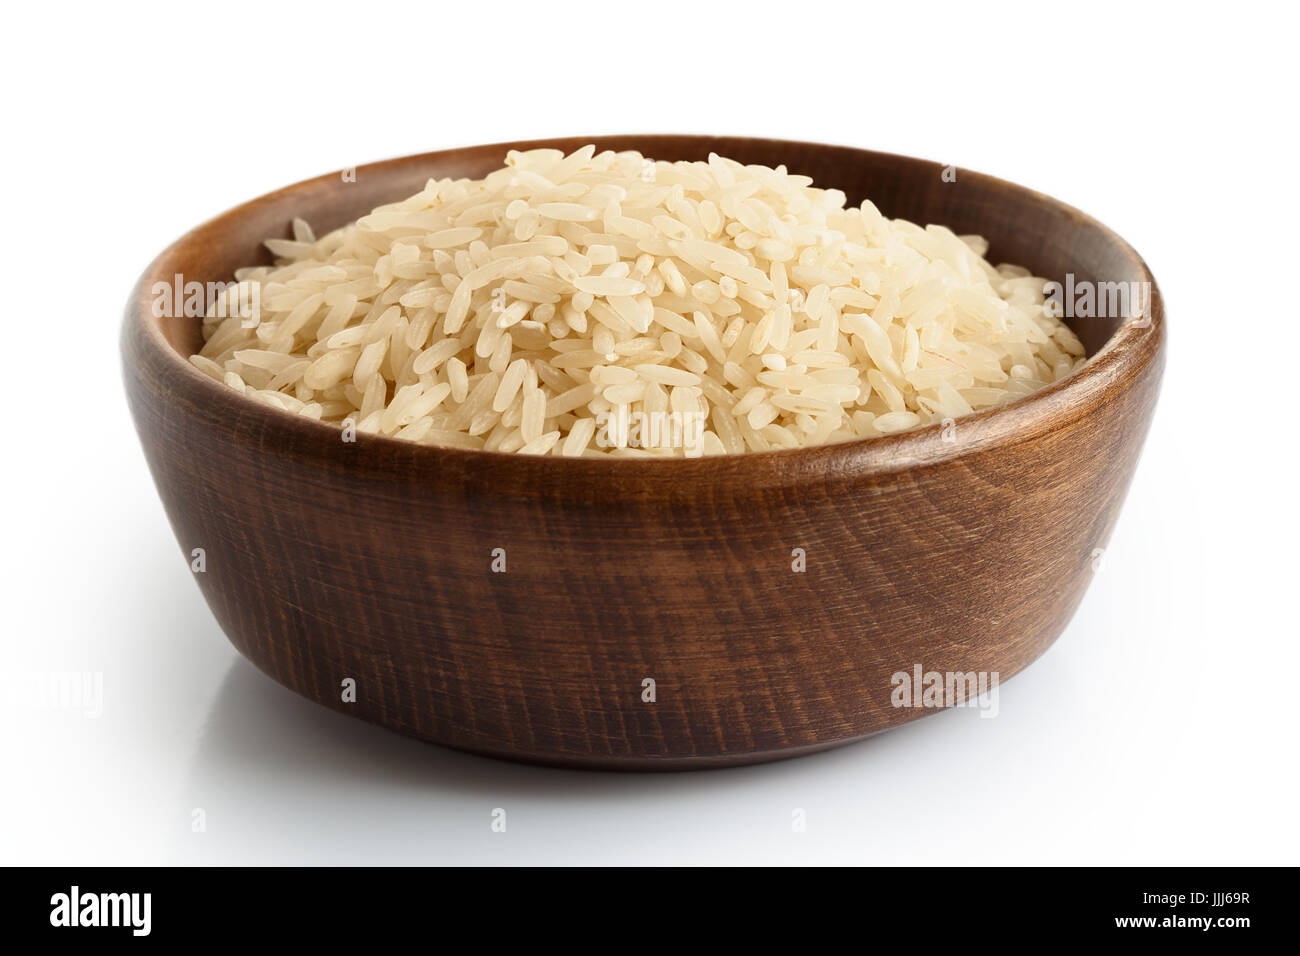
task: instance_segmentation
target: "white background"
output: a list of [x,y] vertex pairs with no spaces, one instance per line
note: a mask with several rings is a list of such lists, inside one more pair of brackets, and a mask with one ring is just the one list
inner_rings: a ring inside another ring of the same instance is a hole
[[[1300,863],[1295,810],[1297,447],[1295,25],[1284,5],[1149,9],[1141,5],[856,4],[619,3],[439,4],[385,12],[384,5],[311,3],[290,14],[269,3],[145,7],[18,5],[6,11],[3,262],[9,306],[4,328],[4,489],[0,861],[7,863],[268,862],[543,863]],[[921,156],[1028,184],[1086,210],[1122,233],[1147,259],[1166,294],[1172,345],[1161,403],[1133,488],[1090,591],[1068,631],[1036,665],[1002,688],[998,719],[949,711],[851,748],[769,766],[685,775],[602,775],[513,766],[423,745],[322,709],[277,686],[235,655],[207,610],[163,515],[124,406],[116,343],[121,308],[136,276],[163,246],[193,225],[239,202],[311,175],[392,156],[493,140],[621,131],[733,133],[835,142]],[[103,715],[31,706],[29,681],[61,670],[104,673]],[[507,833],[490,832],[492,808],[508,809]],[[207,832],[190,831],[194,807],[206,810]],[[807,833],[791,832],[794,808],[807,811]]]

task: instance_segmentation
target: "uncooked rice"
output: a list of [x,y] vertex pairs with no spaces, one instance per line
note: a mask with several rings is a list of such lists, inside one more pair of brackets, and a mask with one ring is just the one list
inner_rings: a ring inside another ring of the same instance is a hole
[[[884,217],[870,201],[849,209],[840,190],[814,188],[811,178],[711,155],[707,162],[666,162],[586,147],[567,156],[552,148],[507,153],[505,166],[481,180],[430,180],[421,192],[317,239],[303,220],[293,221],[293,238],[266,241],[277,265],[239,270],[227,293],[233,300],[245,283],[260,284],[260,314],[255,326],[229,308],[210,307],[203,326],[204,348],[190,361],[213,378],[269,406],[350,429],[435,445],[556,456],[674,457],[780,449],[875,437],[940,422],[1021,397],[1071,372],[1085,359],[1079,339],[1044,308],[1043,281],[1020,267],[987,263],[983,238]],[[651,420],[676,423],[652,431]]]

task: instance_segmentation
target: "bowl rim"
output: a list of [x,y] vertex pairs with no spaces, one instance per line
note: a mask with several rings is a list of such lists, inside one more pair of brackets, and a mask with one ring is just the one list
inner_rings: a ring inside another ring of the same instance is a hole
[[[488,465],[495,474],[525,482],[553,478],[561,488],[570,480],[583,486],[585,499],[601,478],[615,478],[625,489],[647,483],[658,486],[666,480],[700,481],[741,479],[756,487],[791,483],[805,476],[833,474],[882,474],[951,462],[994,445],[1023,442],[1071,424],[1144,374],[1162,354],[1166,332],[1163,299],[1155,279],[1142,257],[1113,230],[1072,206],[1031,188],[961,167],[962,179],[1019,192],[1032,200],[1053,207],[1067,219],[1098,230],[1128,261],[1134,273],[1151,288],[1143,325],[1127,318],[1096,353],[1070,374],[1031,394],[955,419],[963,436],[956,442],[940,441],[942,422],[889,435],[821,445],[693,458],[579,457],[541,456],[423,444],[388,436],[358,433],[351,447],[379,452],[389,470],[393,461],[462,471]],[[227,406],[230,425],[253,428],[262,441],[279,438],[302,455],[304,449],[322,449],[308,456],[335,464],[339,456],[325,451],[339,446],[340,427],[272,407],[235,392],[198,369],[166,340],[151,307],[153,283],[172,279],[173,261],[223,227],[233,225],[264,205],[312,192],[339,179],[340,169],[282,187],[231,208],[199,224],[166,246],[143,271],[128,298],[123,325],[123,354],[127,368],[145,358],[175,380],[169,383],[199,406]],[[694,140],[702,147],[722,141],[779,149],[828,149],[888,161],[942,165],[907,155],[816,142],[758,137],[630,133],[559,137],[458,147],[396,157],[356,166],[356,177],[380,175],[399,166],[427,164],[468,150],[501,152],[539,148],[571,149],[587,143],[640,141],[648,152],[654,142]],[[366,455],[347,456],[364,472]]]

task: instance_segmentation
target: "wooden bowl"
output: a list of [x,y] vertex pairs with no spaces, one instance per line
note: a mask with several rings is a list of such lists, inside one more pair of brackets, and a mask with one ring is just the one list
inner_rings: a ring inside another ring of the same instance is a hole
[[[197,228],[166,249],[144,272],[127,306],[122,341],[127,394],[145,454],[186,560],[201,547],[205,569],[194,577],[235,648],[275,680],[326,706],[429,741],[493,756],[565,766],[643,770],[736,765],[810,753],[863,738],[933,711],[892,705],[897,672],[996,672],[1003,681],[1037,658],[1062,631],[1088,586],[1096,549],[1104,548],[1135,467],[1155,403],[1166,348],[1163,306],[1149,269],[1126,243],[1100,223],[1045,195],[983,175],[909,158],[842,147],[758,139],[631,135],[488,145],[401,158],[312,179],[249,202]],[[676,461],[560,459],[430,447],[378,436],[344,443],[337,428],[264,407],[208,379],[185,361],[200,345],[200,320],[152,316],[155,282],[228,280],[237,267],[269,261],[262,239],[286,235],[294,215],[326,230],[420,189],[428,177],[479,176],[500,165],[507,149],[549,145],[568,151],[588,142],[669,160],[705,158],[710,151],[811,175],[857,202],[870,196],[885,214],[988,237],[991,261],[1018,263],[1051,280],[1149,283],[1150,302],[1140,319],[1074,320],[1091,358],[1077,373],[1023,400],[958,420],[953,442],[937,426],[883,438],[798,450]],[[506,571],[493,571],[495,549],[505,549]]]

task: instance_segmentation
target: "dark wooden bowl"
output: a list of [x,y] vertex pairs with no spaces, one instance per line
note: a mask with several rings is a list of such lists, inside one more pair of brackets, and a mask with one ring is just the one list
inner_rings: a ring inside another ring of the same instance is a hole
[[[1128,244],[1098,222],[1045,195],[964,169],[949,183],[936,163],[849,148],[758,139],[630,135],[488,145],[396,159],[299,183],[233,209],[182,237],[147,267],[127,305],[122,342],[127,393],[144,451],[184,555],[204,548],[206,570],[195,577],[211,609],[238,651],[280,683],[326,706],[440,744],[500,757],[558,765],[643,770],[737,765],[803,754],[858,740],[933,711],[891,705],[891,674],[901,671],[997,672],[1003,681],[1037,658],[1065,627],[1090,581],[1093,550],[1104,547],[1132,476],[1155,403],[1166,349],[1163,307],[1149,270]],[[712,150],[744,162],[780,164],[846,191],[852,203],[870,196],[886,214],[987,236],[990,260],[1016,262],[1049,279],[1152,283],[1146,316],[1072,322],[1092,357],[1080,371],[1031,397],[959,420],[952,443],[935,427],[884,438],[807,449],[682,461],[568,460],[429,447],[365,434],[346,444],[336,428],[263,407],[206,378],[185,360],[200,344],[199,320],[152,316],[154,282],[228,280],[237,267],[269,261],[261,240],[286,235],[294,215],[326,230],[418,190],[429,176],[480,176],[501,163],[506,149],[549,145],[569,151],[590,141],[667,160],[702,159]],[[796,547],[806,552],[806,572],[791,570]],[[506,573],[491,568],[497,548],[506,549]],[[346,678],[356,680],[356,702],[342,700]],[[655,701],[643,701],[645,678],[655,680]]]

